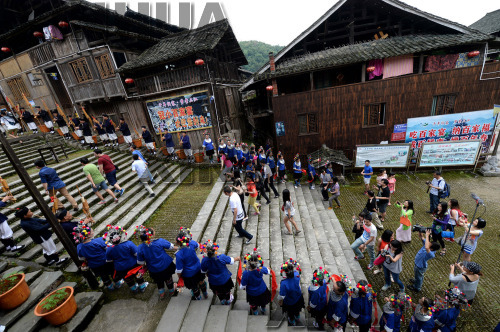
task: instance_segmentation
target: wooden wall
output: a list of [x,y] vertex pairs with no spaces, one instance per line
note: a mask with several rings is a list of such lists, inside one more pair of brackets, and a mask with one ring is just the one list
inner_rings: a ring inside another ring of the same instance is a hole
[[[488,109],[492,109],[494,103],[500,103],[500,79],[480,81],[481,66],[475,66],[431,73],[417,74],[375,81],[279,96],[273,98],[274,122],[285,121],[285,136],[277,137],[278,149],[284,152],[287,162],[291,163],[295,154],[305,155],[320,148],[323,143],[331,148],[345,151],[348,157],[352,159],[356,144],[377,144],[381,141],[390,140],[394,125],[406,123],[407,118],[431,116],[433,96],[451,93],[458,93],[455,105],[455,113]],[[362,128],[363,117],[362,106],[371,103],[386,103],[386,116],[384,125],[378,127]],[[318,134],[299,136],[297,113],[317,113]],[[486,64],[485,71],[500,71],[500,62]]]

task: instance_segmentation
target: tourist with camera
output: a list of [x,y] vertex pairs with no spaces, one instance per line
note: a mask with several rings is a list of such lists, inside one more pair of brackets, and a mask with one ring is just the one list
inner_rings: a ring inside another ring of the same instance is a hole
[[415,257],[414,270],[414,279],[410,279],[411,285],[408,286],[409,289],[415,292],[420,292],[423,284],[424,275],[428,267],[428,260],[429,260],[435,257],[435,252],[440,249],[440,245],[437,242],[430,242],[431,230],[426,228],[425,233],[419,232],[420,239],[423,243],[423,247],[418,251]]
[[[462,291],[468,300],[468,304],[472,304],[476,293],[480,276],[484,276],[481,271],[481,267],[478,263],[467,261],[462,262],[464,263],[457,263],[453,265],[450,265],[450,272],[449,279],[451,283],[452,283]],[[461,274],[455,275],[455,269],[458,268],[461,272]]]
[[427,181],[426,183],[429,187],[430,205],[430,209],[426,212],[429,213],[433,213],[437,206],[439,202],[440,198],[439,193],[443,191],[445,187],[445,181],[441,175],[441,172],[437,171],[435,171],[433,175],[434,177],[432,181]]
[[448,211],[448,206],[446,202],[439,202],[434,212],[432,217],[433,221],[432,230],[432,237],[434,242],[438,241],[442,248],[441,253],[440,251],[440,256],[444,256],[446,253],[445,242],[444,244],[442,233],[447,227],[450,216],[447,211]]
[[404,292],[404,285],[399,278],[399,276],[402,271],[402,263],[403,251],[401,242],[397,240],[393,240],[386,247],[382,252],[381,255],[385,255],[386,258],[383,264],[384,275],[385,279],[385,285],[380,290],[385,291],[391,287],[391,274],[395,283],[399,285],[401,292]]
[[371,217],[371,219],[375,225],[377,229],[382,230],[383,230],[383,227],[381,222],[378,216],[378,212],[377,201],[374,192],[370,190],[367,191],[368,199],[365,208],[367,210]]

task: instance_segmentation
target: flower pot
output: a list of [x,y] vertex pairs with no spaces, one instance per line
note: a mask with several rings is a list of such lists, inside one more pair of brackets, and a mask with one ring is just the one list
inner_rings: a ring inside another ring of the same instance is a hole
[[204,160],[204,154],[203,152],[199,152],[194,154],[196,164],[197,163],[202,163]]
[[44,133],[49,133],[50,131],[47,127],[46,125],[40,125],[38,126],[40,131]]
[[80,137],[74,132],[71,132],[72,137],[77,141],[79,142],[80,141]]
[[61,136],[65,136],[64,135],[61,130],[62,129],[58,128],[56,129],[57,133]]
[[18,281],[16,285],[6,292],[0,295],[0,310],[8,310],[13,309],[17,307],[26,301],[30,295],[30,290],[25,280],[25,275],[23,273],[15,275],[9,277],[17,277]]
[[98,142],[97,140],[97,136],[95,135],[92,136],[92,137],[95,144],[99,143]]
[[186,159],[186,154],[185,156],[184,150],[180,149],[181,150],[177,150],[176,153],[179,159]]
[[123,144],[125,141],[123,136],[119,136],[117,137],[117,141],[119,144]]
[[136,148],[138,148],[142,147],[142,140],[140,139],[133,139],[133,144],[134,144]]
[[[74,295],[74,291],[73,287],[67,286],[58,289],[52,292],[39,302],[36,306],[34,312],[36,316],[44,318],[48,323],[55,326],[63,324],[72,318],[76,312],[77,306]],[[46,312],[44,308],[40,305],[47,299],[60,289],[64,289],[67,293],[67,297],[64,301],[51,311]]]

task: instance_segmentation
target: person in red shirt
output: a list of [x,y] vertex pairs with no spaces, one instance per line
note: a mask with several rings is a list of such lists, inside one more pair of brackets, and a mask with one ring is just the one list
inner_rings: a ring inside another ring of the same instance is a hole
[[257,191],[255,183],[249,178],[249,179],[246,183],[246,190],[245,194],[250,196],[249,197],[248,202],[249,206],[253,207],[255,211],[255,215],[259,215],[260,214],[259,209],[260,205],[256,202],[256,199],[258,195],[258,191]]
[[113,163],[109,156],[103,153],[101,149],[95,149],[94,152],[95,157],[98,158],[98,164],[99,170],[106,178],[110,186],[113,186],[115,189],[115,193],[119,193],[121,197],[125,193],[125,189],[121,188],[117,181],[116,177],[117,167]]

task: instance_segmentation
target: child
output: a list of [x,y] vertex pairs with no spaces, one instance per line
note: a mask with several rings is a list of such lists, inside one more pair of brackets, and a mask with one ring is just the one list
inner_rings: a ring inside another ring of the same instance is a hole
[[340,277],[335,275],[331,278],[335,280],[332,284],[332,289],[329,296],[327,319],[331,327],[334,328],[334,331],[345,331],[347,323],[348,315],[348,289],[351,290],[351,283],[347,276],[341,275]]
[[27,207],[22,207],[14,213],[16,217],[20,218],[20,226],[32,239],[35,244],[40,244],[43,249],[43,254],[46,260],[44,265],[49,266],[53,264],[60,265],[70,258],[67,257],[59,259],[56,246],[52,238],[52,233],[49,229],[50,225],[47,220],[33,218],[33,212]]
[[327,298],[326,294],[327,286],[330,276],[327,270],[321,267],[313,272],[312,285],[308,287],[309,299],[309,303],[307,309],[314,318],[313,325],[316,329],[320,330],[324,330],[324,326],[323,321],[327,312]]
[[147,130],[146,126],[142,126],[141,128],[142,130],[142,138],[143,138],[147,149],[150,154],[155,155],[156,153],[155,148],[154,141],[152,137],[150,132]]
[[316,189],[315,188],[314,181],[315,181],[317,177],[316,170],[312,163],[313,163],[313,159],[309,158],[308,163],[308,171],[307,169],[308,176],[309,188],[312,190]]
[[94,238],[94,234],[91,228],[82,221],[74,228],[73,234],[75,241],[77,244],[77,253],[80,260],[83,261],[82,266],[83,269],[88,268],[97,276],[99,276],[108,290],[114,290],[115,288],[112,279],[114,272],[113,263],[106,261],[106,243],[102,237]]
[[353,227],[352,231],[355,235],[355,240],[359,238],[363,234],[364,230],[363,226],[364,224],[364,219],[366,218],[366,214],[364,212],[360,212],[358,216],[358,219],[354,214],[352,218],[352,219],[355,223]]
[[285,214],[284,219],[284,223],[287,229],[287,235],[292,235],[292,231],[290,226],[287,221],[290,221],[295,229],[295,235],[298,235],[301,231],[299,230],[297,225],[294,219],[295,210],[293,204],[291,200],[290,192],[288,189],[284,189],[282,194],[283,196],[283,205],[282,209]]
[[360,280],[354,289],[351,295],[350,310],[349,317],[350,324],[357,323],[360,332],[368,332],[371,326],[372,314],[372,309],[374,298],[374,293],[372,288],[370,284],[365,280]]
[[284,157],[282,153],[280,152],[279,151],[277,156],[278,158],[278,172],[279,180],[283,183],[285,183],[286,173],[286,169]]
[[189,230],[189,229],[181,227],[176,240],[177,244],[181,249],[175,254],[176,258],[176,272],[180,279],[182,276],[186,288],[191,289],[192,300],[202,300],[201,293],[203,293],[204,299],[208,298],[207,285],[205,281],[205,275],[201,273],[201,265],[196,253],[196,250],[199,246],[197,242],[192,240],[192,235]]
[[379,188],[382,184],[382,180],[388,178],[387,175],[386,171],[383,167],[379,172],[376,178],[377,185]]
[[250,309],[253,315],[259,315],[259,306],[261,314],[265,315],[266,312],[265,307],[271,300],[271,294],[263,279],[263,275],[269,274],[269,270],[263,265],[263,261],[260,255],[258,255],[256,247],[251,255],[249,252],[244,258],[244,266],[248,269],[243,272],[240,287],[242,289],[246,289],[247,301],[250,305]]
[[395,191],[396,181],[395,173],[391,172],[389,175],[388,180],[389,182],[388,186],[390,191],[391,196],[389,197],[389,201],[388,205],[390,206],[391,204],[390,200]]
[[397,297],[393,294],[389,297],[384,298],[385,303],[383,307],[383,313],[380,319],[380,331],[393,332],[401,332],[401,319],[404,312],[407,308],[411,307],[411,298],[407,295],[403,293],[399,293]]
[[415,306],[415,310],[414,314],[411,318],[408,330],[410,332],[432,332],[434,328],[433,310],[434,302],[430,299],[423,297],[418,301],[418,304],[412,304]]
[[[384,250],[387,245],[393,240],[394,240],[393,231],[389,230],[385,230],[377,241],[376,248],[378,251],[377,256],[381,254],[382,250]],[[377,262],[374,262],[373,274],[377,274],[381,272],[381,271],[378,267],[383,264],[383,259],[378,265]]]
[[294,187],[296,188],[301,186],[300,184],[300,180],[302,177],[302,172],[300,159],[299,154],[295,154],[297,155],[294,158],[293,168],[294,176]]
[[132,242],[126,239],[127,236],[124,230],[118,226],[108,226],[108,230],[103,237],[108,247],[106,251],[106,261],[114,263],[115,274],[114,278],[115,288],[120,288],[125,281],[132,292],[137,294],[137,291],[144,292],[149,283],[143,280],[144,269],[143,271],[137,263],[137,246]]
[[[17,246],[13,238],[13,233],[7,221],[8,219],[4,214],[0,213],[0,240],[5,247],[6,251],[14,252],[23,249],[26,245]],[[0,202],[0,208],[7,206],[7,202],[15,198],[12,196],[4,196]]]
[[257,190],[254,182],[249,179],[246,183],[246,193],[249,197],[248,202],[249,206],[253,207],[255,211],[255,215],[260,215],[259,209],[260,205],[256,202],[256,199],[258,195],[258,191]]
[[175,250],[179,249],[163,238],[154,239],[155,235],[155,232],[153,228],[148,228],[142,225],[136,227],[134,234],[138,235],[142,243],[139,245],[137,253],[137,264],[142,265],[146,264],[151,277],[157,285],[160,300],[164,299],[165,295],[165,284],[171,297],[177,295],[177,291],[173,281],[172,276],[175,272],[176,266],[171,257],[164,251],[171,249]]
[[217,251],[220,247],[216,243],[209,240],[200,246],[200,251],[206,254],[201,261],[201,272],[208,276],[209,285],[214,294],[217,295],[222,305],[230,305],[234,299],[231,291],[234,286],[231,276],[231,272],[228,270],[227,265],[232,265],[236,262],[240,261],[240,257],[230,257],[223,254],[218,255]]
[[299,264],[291,258],[282,264],[281,269],[281,274],[283,278],[280,283],[279,300],[279,304],[282,308],[283,313],[287,314],[289,326],[296,326],[299,320],[299,315],[301,311],[305,306],[304,300],[300,285],[300,279],[301,269]]
[[202,144],[203,147],[207,156],[208,156],[210,163],[210,164],[214,163],[213,157],[215,149],[214,150],[214,146],[209,134],[207,132],[205,135],[205,138]]
[[451,332],[456,331],[456,321],[459,315],[462,310],[466,310],[470,306],[464,293],[463,293],[456,287],[445,291],[445,298],[441,298],[440,296],[436,295],[436,311],[433,316],[435,327],[439,328],[440,332]]

